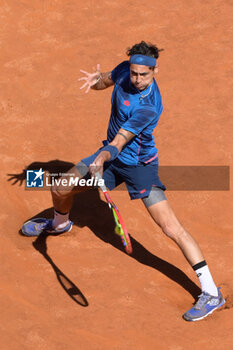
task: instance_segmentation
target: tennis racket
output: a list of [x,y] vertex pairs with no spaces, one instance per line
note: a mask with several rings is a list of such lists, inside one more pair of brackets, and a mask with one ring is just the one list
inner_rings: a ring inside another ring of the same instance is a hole
[[[125,225],[123,220],[117,207],[112,200],[108,193],[105,185],[99,185],[99,186],[103,193],[110,209],[111,209],[116,226],[115,227],[115,233],[120,236],[123,245],[125,250],[128,254],[132,254],[132,245]],[[101,176],[99,172],[98,173],[97,171],[96,176],[97,179],[101,179]]]

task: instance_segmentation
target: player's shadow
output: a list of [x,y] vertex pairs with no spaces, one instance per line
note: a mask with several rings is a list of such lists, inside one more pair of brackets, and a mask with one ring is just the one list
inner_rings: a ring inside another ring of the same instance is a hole
[[[120,237],[114,233],[115,224],[110,210],[106,202],[101,200],[97,189],[94,189],[87,192],[78,194],[75,198],[73,208],[71,214],[71,218],[75,225],[81,227],[88,226],[90,229],[98,238],[120,250],[126,254],[122,245]],[[130,235],[133,251],[133,253],[129,256],[141,263],[157,270],[181,286],[192,295],[196,301],[201,292],[200,288],[181,270],[177,267],[153,254],[149,251],[134,238]]]
[[[76,226],[81,228],[87,226],[100,239],[125,253],[120,238],[114,232],[114,223],[111,211],[110,211],[106,202],[101,200],[97,189],[93,189],[75,196],[70,218]],[[131,235],[131,239],[133,250],[131,257],[141,263],[159,271],[179,285],[192,295],[195,300],[201,292],[200,288],[181,270],[175,266],[153,254],[144,247],[135,239]],[[34,248],[41,253],[44,257],[52,266],[62,287],[74,301],[83,306],[87,306],[88,302],[82,293],[61,271],[54,263],[47,253],[47,247],[46,240],[48,235],[41,234],[33,243]],[[64,172],[70,169],[75,164],[56,160],[48,162],[35,162],[31,164],[20,174],[8,174],[12,177],[8,180],[15,182],[13,184],[20,182],[20,186],[26,178],[26,170],[42,169],[53,173],[60,172]],[[49,208],[37,214],[32,218],[40,217],[51,218],[53,215],[53,208]]]
[[7,174],[8,178],[7,182],[11,182],[12,186],[17,184],[21,187],[23,183],[26,179],[26,171],[29,170],[38,170],[41,168],[49,173],[57,174],[62,173],[64,173],[71,169],[74,165],[74,163],[63,161],[56,159],[48,162],[44,162],[38,161],[32,163],[23,169],[21,173],[13,174]]
[[[70,217],[74,224],[75,225],[81,228],[86,226],[100,239],[106,243],[111,245],[125,253],[120,239],[114,232],[115,225],[113,219],[112,214],[107,204],[101,200],[97,189],[92,189],[87,192],[76,195],[74,199],[74,203]],[[199,287],[181,270],[177,267],[153,254],[148,250],[134,238],[130,236],[133,248],[133,252],[129,257],[133,258],[141,263],[159,271],[189,292],[196,301],[201,292]],[[51,262],[46,253],[45,252],[45,240],[42,235],[38,237],[35,243],[37,248],[51,264]],[[53,208],[49,208],[37,214],[36,217],[42,217],[51,218],[53,214]]]

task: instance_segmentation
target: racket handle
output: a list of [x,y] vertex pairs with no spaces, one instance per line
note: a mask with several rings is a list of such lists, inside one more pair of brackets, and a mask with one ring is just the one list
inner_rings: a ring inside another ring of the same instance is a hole
[[[105,185],[99,185],[99,186],[103,192],[107,192],[107,189]],[[95,176],[98,180],[102,179],[102,178],[99,172],[97,172],[96,171]]]
[[[109,197],[106,186],[104,185],[99,185],[100,188],[104,194],[105,198],[107,201],[108,205],[111,210],[112,206],[110,202],[111,202],[111,199]],[[98,180],[102,179],[102,178],[99,172],[95,172],[97,173],[95,175]]]

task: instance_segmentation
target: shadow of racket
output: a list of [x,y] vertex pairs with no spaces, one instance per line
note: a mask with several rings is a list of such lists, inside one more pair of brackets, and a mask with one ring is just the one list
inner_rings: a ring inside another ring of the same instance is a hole
[[83,294],[77,286],[59,269],[47,253],[47,249],[46,240],[49,235],[43,234],[41,234],[32,244],[35,249],[41,253],[44,257],[50,264],[52,267],[56,275],[57,279],[64,290],[69,296],[71,299],[80,305],[84,307],[86,307],[89,305],[87,300]]

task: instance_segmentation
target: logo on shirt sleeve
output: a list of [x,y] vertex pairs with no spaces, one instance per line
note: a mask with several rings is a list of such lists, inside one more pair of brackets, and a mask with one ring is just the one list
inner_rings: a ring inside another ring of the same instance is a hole
[[125,106],[130,106],[130,102],[127,100],[125,100],[124,103]]

